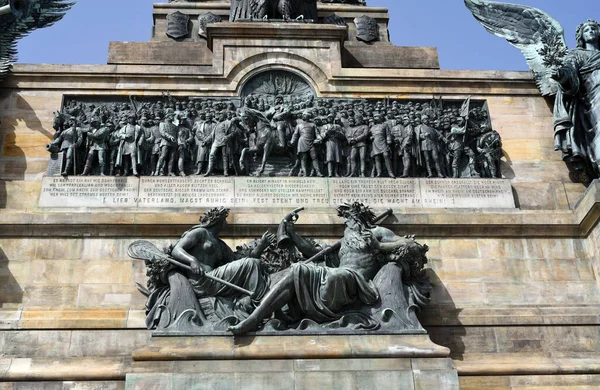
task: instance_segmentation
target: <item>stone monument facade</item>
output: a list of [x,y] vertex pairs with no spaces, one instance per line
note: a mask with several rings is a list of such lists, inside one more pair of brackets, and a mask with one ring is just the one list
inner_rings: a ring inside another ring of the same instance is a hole
[[598,335],[600,306],[597,212],[598,182],[585,185],[555,149],[553,101],[542,97],[530,72],[441,71],[436,48],[394,46],[388,38],[388,10],[352,1],[234,1],[174,1],[153,4],[153,38],[143,43],[111,42],[107,65],[15,65],[0,89],[0,303],[0,388],[106,388],[110,389],[183,388],[434,388],[444,389],[592,387],[600,383]]

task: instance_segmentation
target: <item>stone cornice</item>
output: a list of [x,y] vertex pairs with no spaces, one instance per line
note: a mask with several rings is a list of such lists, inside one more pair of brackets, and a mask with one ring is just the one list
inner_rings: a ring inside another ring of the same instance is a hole
[[[405,209],[396,209],[394,215],[386,220],[384,225],[400,234],[415,234],[420,237],[521,237],[525,238],[560,237],[586,238],[600,219],[600,181],[594,181],[574,211],[538,211],[467,209],[462,210],[434,209],[428,211]],[[178,236],[197,221],[199,212],[193,210],[174,210],[166,213],[132,212],[41,212],[5,211],[0,214],[0,236],[7,237],[164,237]],[[222,236],[226,237],[237,237],[260,236],[266,228],[276,229],[283,216],[289,209],[272,209],[267,212],[255,209],[234,209],[229,217],[230,227]],[[301,234],[322,238],[342,236],[343,232],[342,223],[333,210],[317,212],[306,210],[296,225]]]
[[318,40],[328,41],[332,40],[340,42],[342,44],[347,33],[347,28],[335,25],[297,24],[291,29],[285,28],[289,23],[275,23],[229,22],[222,22],[207,25],[208,43],[208,47],[212,50],[214,40],[219,39],[228,39],[245,38],[252,34],[253,39],[271,39],[284,40],[287,47],[287,42],[294,40],[320,41]]
[[[107,95],[137,94],[150,95],[154,94],[159,95],[167,89],[173,95],[209,95],[237,96],[236,85],[210,66],[109,65],[46,65],[16,64],[0,89],[0,91],[17,89],[24,90],[67,90],[71,93],[85,94],[95,90]],[[331,77],[320,92],[322,97],[336,97],[345,94],[368,97],[407,96],[429,98],[434,96],[455,95],[481,97],[503,95],[538,96],[539,92],[536,87],[531,72],[499,71],[427,70],[399,69],[360,69],[340,68],[333,71]],[[369,90],[364,89],[365,82],[370,84]],[[207,84],[213,89],[207,91]]]

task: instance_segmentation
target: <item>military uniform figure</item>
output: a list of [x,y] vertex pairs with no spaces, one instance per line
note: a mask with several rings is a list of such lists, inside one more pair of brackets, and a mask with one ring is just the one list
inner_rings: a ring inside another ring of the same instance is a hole
[[182,126],[184,126],[191,130],[192,130],[198,118],[198,112],[192,105],[191,108],[189,103],[185,114],[185,118],[182,123]]
[[175,114],[171,108],[166,110],[164,122],[161,122],[159,126],[159,131],[161,139],[160,146],[161,153],[153,176],[158,176],[160,175],[165,176],[165,163],[167,163],[167,169],[169,176],[175,176],[175,161],[177,153],[178,143],[177,145],[178,126],[174,124]]
[[119,130],[115,126],[113,122],[108,122],[107,125],[110,130],[110,135],[108,138],[108,142],[110,166],[109,173],[112,177],[116,174],[116,170],[115,166],[121,140],[119,136]]
[[296,169],[299,161],[301,163],[304,176],[310,176],[311,171],[309,162],[309,158],[312,159],[312,166],[315,172],[321,177],[323,177],[320,167],[319,157],[316,148],[315,144],[317,141],[317,129],[315,123],[312,122],[311,113],[305,112],[302,115],[302,121],[299,121],[292,136],[290,144],[293,145],[297,145],[297,160],[296,165],[292,170],[293,173]]
[[425,161],[428,177],[434,177],[433,168],[434,166],[438,177],[442,178],[445,177],[441,168],[438,144],[442,138],[437,131],[429,126],[429,119],[426,115],[421,118],[421,124],[416,127],[415,132],[419,142],[420,142],[420,150],[423,154]]
[[291,108],[285,105],[282,96],[278,95],[275,100],[275,104],[273,108],[266,113],[267,118],[272,119],[277,130],[280,148],[285,149],[292,132],[292,112]]
[[480,136],[477,142],[477,150],[480,154],[482,161],[481,163],[482,167],[482,173],[484,177],[497,178],[501,178],[500,163],[502,157],[503,157],[501,137],[500,137],[499,133],[492,129],[486,128],[484,134]]
[[192,143],[194,139],[191,130],[185,126],[179,126],[179,130],[177,136],[177,143],[178,165],[179,176],[186,176],[185,169],[185,164],[189,157],[189,148]]
[[160,116],[156,116],[151,130],[150,149],[151,147],[150,156],[150,175],[153,175],[156,170],[160,156],[161,152],[161,146],[162,138],[160,134],[160,124],[162,120]]
[[247,132],[245,127],[241,125],[241,118],[236,117],[236,113],[229,111],[228,114],[228,119],[233,122],[232,133],[230,141],[230,153],[229,151],[230,164],[233,168],[236,176],[239,176],[242,171],[239,163],[243,149],[249,146],[249,132]]
[[145,175],[149,172],[153,172],[151,169],[151,158],[150,158],[153,147],[154,139],[154,131],[156,127],[154,121],[148,117],[149,113],[143,113],[140,125],[141,129],[138,141],[138,150],[137,161],[143,175]]
[[458,178],[461,176],[460,167],[460,162],[464,155],[465,147],[466,124],[464,118],[458,118],[457,123],[452,126],[449,137],[449,147],[451,159],[452,175],[453,178]]
[[200,121],[195,122],[194,131],[194,139],[197,147],[196,154],[196,175],[200,175],[202,172],[209,159],[210,152],[212,141],[212,137],[215,124],[212,119],[212,114],[208,114],[200,113]]
[[214,174],[217,154],[221,152],[224,176],[228,176],[228,169],[230,161],[230,155],[231,141],[235,134],[233,130],[235,120],[226,120],[226,112],[220,112],[218,118],[217,123],[213,131],[212,139],[213,141],[209,156],[209,164],[208,169],[204,176],[209,176]]
[[364,123],[363,115],[357,114],[355,117],[355,121],[354,126],[350,127],[346,133],[346,137],[350,146],[350,154],[348,158],[350,162],[347,176],[358,176],[360,171],[360,177],[366,177],[366,168],[367,142],[370,136],[369,126]]
[[128,116],[128,121],[119,132],[119,136],[121,141],[118,152],[117,159],[115,164],[117,168],[121,168],[120,175],[125,176],[129,174],[131,168],[134,176],[140,176],[137,169],[138,165],[137,155],[138,157],[138,144],[137,142],[139,138],[141,130],[140,126],[136,124],[136,114],[130,113]]
[[342,162],[342,143],[344,142],[345,138],[339,119],[335,119],[334,115],[330,114],[327,118],[327,124],[321,127],[320,137],[325,143],[326,153],[325,164],[326,162],[329,177],[339,177],[339,168]]
[[375,160],[376,177],[383,177],[383,173],[382,158],[384,161],[388,174],[391,178],[395,178],[395,177],[392,167],[390,152],[390,146],[393,142],[391,130],[381,114],[377,113],[374,117],[374,123],[370,129],[372,144],[372,151],[371,153]]
[[392,130],[397,147],[396,154],[397,157],[402,160],[402,173],[401,177],[404,178],[410,177],[413,166],[413,157],[415,148],[415,133],[408,116],[403,116],[401,119],[401,123],[398,123]]
[[87,134],[88,152],[84,169],[81,176],[89,176],[92,171],[95,158],[97,154],[99,163],[101,176],[106,176],[106,161],[107,157],[108,143],[111,133],[111,128],[106,125],[101,125],[101,119],[98,117],[92,117],[91,122],[91,127]]
[[63,167],[61,175],[66,176],[72,171],[75,176],[76,172],[76,166],[75,162],[77,149],[81,144],[83,139],[81,135],[81,129],[77,125],[77,121],[75,117],[69,118],[70,127],[62,131],[59,136],[48,145],[49,150],[53,148],[64,153],[63,162]]

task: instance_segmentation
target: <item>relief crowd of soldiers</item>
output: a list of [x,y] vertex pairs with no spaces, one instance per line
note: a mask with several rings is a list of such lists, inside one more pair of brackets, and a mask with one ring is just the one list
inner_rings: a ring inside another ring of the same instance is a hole
[[500,178],[501,140],[499,134],[492,129],[486,105],[466,102],[443,102],[439,99],[417,102],[393,100],[333,99],[288,95],[267,96],[251,94],[239,102],[218,98],[175,98],[165,94],[161,100],[140,102],[131,97],[130,102],[110,103],[95,103],[72,100],[66,102],[63,111],[55,114],[55,137],[46,147],[52,153],[62,152],[61,175],[161,176],[214,175],[243,175],[357,177],[475,177]]

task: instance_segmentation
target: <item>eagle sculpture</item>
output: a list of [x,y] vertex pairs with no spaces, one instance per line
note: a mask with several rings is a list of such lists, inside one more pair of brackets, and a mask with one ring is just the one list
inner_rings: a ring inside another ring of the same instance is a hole
[[[52,25],[63,18],[65,14],[75,3],[74,1],[56,0],[10,0],[13,12],[0,15],[0,80],[4,77],[12,65],[17,59],[17,44],[18,40],[26,36],[33,31],[37,29],[48,27]],[[0,0],[0,8],[9,5],[9,0]]]

